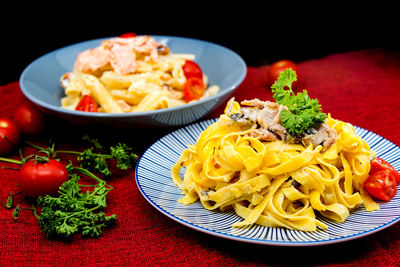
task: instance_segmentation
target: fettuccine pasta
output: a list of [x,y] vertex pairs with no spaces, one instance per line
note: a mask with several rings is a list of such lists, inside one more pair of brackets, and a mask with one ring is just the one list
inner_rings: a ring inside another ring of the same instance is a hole
[[[280,227],[305,231],[314,231],[318,228],[326,229],[326,224],[316,218],[316,213],[338,222],[345,221],[351,210],[363,205],[368,212],[380,208],[363,189],[362,184],[368,176],[370,168],[370,160],[374,155],[365,141],[355,134],[354,128],[351,124],[328,117],[325,123],[327,128],[334,137],[334,142],[330,142],[328,147],[324,144],[308,144],[285,141],[281,139],[264,140],[262,136],[256,135],[255,124],[232,119],[238,117],[231,115],[242,113],[240,103],[230,101],[224,114],[200,135],[195,145],[191,145],[183,152],[171,171],[172,179],[184,195],[178,202],[187,205],[199,200],[207,210],[223,210],[232,209],[244,220],[234,223],[232,227],[241,227],[257,224],[270,227]],[[180,175],[182,168],[184,175]]]

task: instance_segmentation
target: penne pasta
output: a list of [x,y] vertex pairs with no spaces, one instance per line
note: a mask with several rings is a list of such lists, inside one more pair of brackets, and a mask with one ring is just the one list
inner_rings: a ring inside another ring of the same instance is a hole
[[123,112],[121,108],[101,82],[97,78],[92,75],[86,74],[82,74],[81,76],[85,83],[86,87],[90,90],[91,94],[93,97],[107,113],[121,113]]
[[[183,68],[187,60],[193,61],[196,57],[192,54],[174,54],[149,36],[140,36],[128,38],[115,38],[104,41],[100,46],[94,49],[85,51],[78,55],[73,72],[64,74],[60,80],[66,96],[61,99],[61,106],[73,110],[85,94],[94,98],[98,105],[101,112],[114,113],[144,111],[173,107],[216,94],[219,90],[218,85],[212,85],[199,96],[194,96],[194,99],[186,99],[184,93],[187,78]],[[204,73],[202,81],[206,88],[208,86],[208,77]]]

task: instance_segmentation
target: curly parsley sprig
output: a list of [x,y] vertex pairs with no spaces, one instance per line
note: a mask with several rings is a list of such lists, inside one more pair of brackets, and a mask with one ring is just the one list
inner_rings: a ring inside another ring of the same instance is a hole
[[101,235],[102,229],[110,225],[116,221],[117,215],[115,214],[107,216],[102,209],[106,207],[106,199],[108,192],[112,190],[112,187],[108,185],[102,180],[96,177],[97,185],[89,185],[94,187],[93,190],[89,190],[82,192],[81,187],[86,185],[79,184],[80,176],[70,173],[70,179],[61,186],[59,190],[59,195],[55,197],[47,195],[38,199],[38,205],[42,207],[42,211],[38,221],[41,228],[49,236],[68,237],[76,233],[80,233],[84,236],[93,237],[97,237]]
[[293,82],[297,81],[297,75],[295,71],[289,68],[283,71],[272,86],[273,97],[277,103],[285,106],[289,109],[280,111],[280,116],[282,124],[291,136],[300,137],[304,135],[307,129],[313,128],[317,128],[320,124],[324,122],[326,118],[326,114],[322,112],[321,107],[317,99],[311,99],[308,95],[307,91],[305,90],[296,94],[293,93],[292,86]]

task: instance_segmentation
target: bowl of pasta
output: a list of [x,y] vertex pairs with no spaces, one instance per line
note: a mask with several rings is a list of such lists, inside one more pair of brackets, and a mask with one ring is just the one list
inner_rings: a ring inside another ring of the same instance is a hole
[[191,123],[205,116],[228,99],[245,78],[247,69],[244,60],[235,52],[225,47],[205,41],[182,37],[164,36],[141,36],[132,33],[114,37],[91,40],[71,45],[51,52],[37,59],[27,66],[20,76],[20,86],[24,95],[47,114],[69,121],[75,124],[116,126],[127,127],[150,127],[179,126]]

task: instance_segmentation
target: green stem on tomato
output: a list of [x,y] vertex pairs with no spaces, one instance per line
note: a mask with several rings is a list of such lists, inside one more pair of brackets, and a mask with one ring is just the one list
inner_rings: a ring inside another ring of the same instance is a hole
[[0,161],[1,161],[17,164],[22,165],[23,163],[23,161],[19,160],[12,159],[8,158],[0,157]]
[[21,161],[22,165],[23,164],[25,160],[21,147],[18,151]]
[[39,146],[31,143],[29,142],[24,142],[30,146],[39,150],[45,150],[45,148]]
[[39,154],[41,152],[47,154],[48,157],[55,157],[56,155],[54,142],[50,147],[45,148],[31,143],[26,141],[25,143],[30,146],[38,150],[39,150]]
[[[69,154],[80,155],[84,152],[65,150],[54,150],[54,144],[51,149],[47,148],[47,149],[37,145],[27,142],[25,143],[41,151],[49,151],[54,158],[58,153],[65,154]],[[112,156],[113,155],[107,154],[97,153],[93,153],[94,156],[101,156],[111,160]]]
[[[55,150],[54,147],[54,143],[51,148],[46,148],[27,142],[26,143],[26,144],[42,152],[50,154],[52,157],[56,157],[58,153],[59,154],[67,154],[80,155],[84,152],[65,150]],[[107,158],[112,158],[112,155],[106,154],[97,153],[93,153],[93,155],[97,156],[101,156]]]

